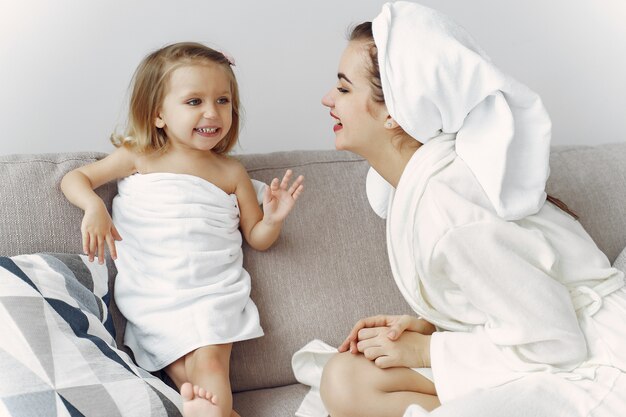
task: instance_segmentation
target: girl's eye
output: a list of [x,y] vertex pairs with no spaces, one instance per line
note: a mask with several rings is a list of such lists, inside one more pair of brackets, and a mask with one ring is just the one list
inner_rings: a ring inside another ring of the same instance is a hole
[[343,94],[347,93],[350,91],[342,87],[337,87],[337,91],[338,91]]
[[202,103],[200,99],[191,99],[187,101],[187,105],[188,104],[192,106],[196,106]]
[[217,100],[218,104],[226,104],[230,102],[230,100],[226,97],[222,97]]

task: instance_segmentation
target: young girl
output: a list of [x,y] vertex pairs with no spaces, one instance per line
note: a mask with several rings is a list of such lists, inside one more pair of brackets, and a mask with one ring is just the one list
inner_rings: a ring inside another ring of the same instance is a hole
[[[132,350],[139,365],[149,371],[164,370],[181,391],[184,416],[239,416],[233,411],[229,377],[229,361],[232,342],[263,336],[257,310],[250,298],[250,277],[242,267],[241,231],[249,245],[258,250],[268,249],[278,237],[283,221],[303,191],[303,176],[290,183],[292,174],[288,169],[281,182],[276,177],[262,195],[263,213],[259,207],[256,191],[244,167],[226,154],[236,143],[239,130],[239,100],[237,83],[228,58],[222,53],[196,43],[178,43],[160,49],[147,56],[136,70],[130,104],[127,136],[111,138],[118,149],[104,159],[69,172],[62,180],[61,187],[67,198],[85,212],[81,228],[84,252],[103,263],[106,245],[118,269],[115,291],[116,304],[127,320],[125,342]],[[120,179],[113,205],[113,220],[94,189],[114,179]]]

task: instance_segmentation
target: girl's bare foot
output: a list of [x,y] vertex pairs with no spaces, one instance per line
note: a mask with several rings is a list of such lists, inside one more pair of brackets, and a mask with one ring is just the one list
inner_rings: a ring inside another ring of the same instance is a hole
[[221,411],[217,405],[217,397],[203,388],[191,384],[187,382],[181,386],[180,392],[183,399],[183,413],[185,417],[221,417]]

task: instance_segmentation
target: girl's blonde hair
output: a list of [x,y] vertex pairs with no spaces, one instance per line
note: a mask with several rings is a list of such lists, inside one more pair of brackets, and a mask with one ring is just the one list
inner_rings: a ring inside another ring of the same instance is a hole
[[169,45],[153,52],[144,58],[133,75],[132,91],[129,104],[128,122],[126,134],[122,135],[115,134],[111,135],[111,141],[116,147],[125,146],[137,152],[149,152],[167,149],[168,141],[164,129],[155,127],[155,120],[162,105],[166,93],[169,77],[174,70],[182,66],[209,63],[215,63],[223,66],[230,80],[232,111],[232,126],[225,136],[212,150],[217,153],[222,154],[229,152],[237,142],[239,132],[240,114],[238,85],[233,71],[231,67],[232,63],[224,54],[199,43],[191,42],[183,42]]

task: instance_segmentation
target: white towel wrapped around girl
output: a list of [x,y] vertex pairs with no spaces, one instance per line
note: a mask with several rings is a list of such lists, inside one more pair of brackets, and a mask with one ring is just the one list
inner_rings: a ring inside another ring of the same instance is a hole
[[113,201],[114,222],[124,240],[117,243],[119,255],[116,264],[118,271],[115,288],[116,303],[127,321],[124,341],[132,350],[139,365],[150,372],[161,369],[187,353],[201,346],[233,342],[263,336],[257,309],[250,297],[251,284],[249,274],[243,269],[242,238],[239,228],[239,210],[236,196],[201,178],[186,174],[153,173],[149,174],[135,174],[119,181],[118,194]]

